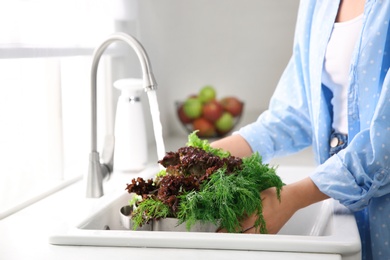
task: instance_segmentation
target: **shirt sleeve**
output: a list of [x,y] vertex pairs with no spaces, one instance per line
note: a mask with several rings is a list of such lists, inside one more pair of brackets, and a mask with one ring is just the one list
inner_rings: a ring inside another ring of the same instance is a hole
[[246,139],[253,151],[257,151],[261,155],[264,162],[267,162],[274,157],[287,155],[311,145],[312,141],[311,134],[310,120],[305,92],[300,77],[299,66],[293,56],[283,74],[274,94],[271,99],[269,109],[261,114],[255,122],[240,129],[238,133]]
[[354,137],[346,148],[330,158],[316,169],[316,172],[311,175],[311,178],[321,191],[331,197],[338,200],[353,211],[357,211],[366,207],[371,199],[385,195],[390,193],[390,122],[390,72],[388,72],[384,82],[378,104],[369,128],[361,131]]

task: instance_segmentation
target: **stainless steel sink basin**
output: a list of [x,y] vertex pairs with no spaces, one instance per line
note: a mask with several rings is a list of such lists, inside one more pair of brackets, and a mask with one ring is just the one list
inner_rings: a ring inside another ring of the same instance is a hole
[[[335,254],[340,255],[342,259],[360,259],[360,240],[355,220],[352,214],[345,208],[331,199],[317,203],[303,209],[296,213],[277,235],[231,234],[196,232],[141,231],[128,230],[120,222],[120,208],[128,203],[131,195],[123,191],[105,196],[104,201],[99,207],[87,217],[81,220],[77,225],[52,235],[49,240],[50,244],[68,245],[137,247],[211,249],[245,250],[291,252]],[[286,184],[307,176],[313,168],[307,167],[278,167],[278,173]]]

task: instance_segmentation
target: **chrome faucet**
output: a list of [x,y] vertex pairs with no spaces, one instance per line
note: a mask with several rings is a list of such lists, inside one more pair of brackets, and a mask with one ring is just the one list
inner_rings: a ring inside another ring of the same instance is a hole
[[148,56],[142,45],[133,37],[124,33],[113,33],[99,45],[94,51],[91,72],[91,150],[89,158],[89,167],[87,181],[87,198],[97,198],[103,196],[103,179],[113,171],[113,160],[115,141],[114,136],[110,135],[106,136],[104,144],[104,148],[102,154],[102,162],[100,161],[100,157],[97,148],[97,82],[97,74],[98,64],[101,57],[106,48],[112,43],[116,41],[122,41],[130,45],[137,55],[141,65],[145,91],[154,90],[156,89],[157,85],[153,76]]

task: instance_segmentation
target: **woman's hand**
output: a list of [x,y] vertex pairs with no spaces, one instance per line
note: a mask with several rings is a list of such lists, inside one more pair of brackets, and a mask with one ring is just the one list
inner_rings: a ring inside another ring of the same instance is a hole
[[[309,177],[308,177],[300,181],[284,186],[281,191],[281,201],[278,200],[275,188],[270,188],[261,192],[260,196],[262,200],[264,217],[267,227],[268,234],[276,234],[293,215],[296,211],[312,204],[328,198],[329,197],[321,192]],[[211,146],[215,148],[220,148],[230,152],[233,156],[242,157],[250,156],[253,152],[250,146],[243,137],[238,134],[223,138],[212,143]],[[244,233],[259,233],[259,228],[255,230],[254,225],[257,215],[251,215],[243,221],[241,226]],[[222,229],[218,232],[226,232],[226,230]]]
[[[284,186],[281,191],[281,201],[278,200],[275,188],[270,188],[261,192],[260,198],[261,196],[263,207],[263,214],[266,224],[268,234],[276,234],[293,215],[298,210],[305,207],[328,198],[326,195],[319,191],[319,190],[309,177],[308,177],[300,181]],[[244,233],[259,233],[259,229],[254,229],[254,224],[257,217],[255,214],[243,220],[241,226]],[[222,229],[221,232],[225,232]]]
[[[288,196],[290,186],[283,186],[281,193],[281,201],[278,200],[276,192],[276,188],[270,188],[261,192],[261,196],[263,208],[263,214],[266,224],[268,234],[276,234],[283,226],[293,215],[299,208],[294,203],[294,198],[293,200],[289,194]],[[254,214],[243,221],[241,225],[244,233],[260,233],[260,227],[256,229],[254,226],[254,223],[258,216]]]

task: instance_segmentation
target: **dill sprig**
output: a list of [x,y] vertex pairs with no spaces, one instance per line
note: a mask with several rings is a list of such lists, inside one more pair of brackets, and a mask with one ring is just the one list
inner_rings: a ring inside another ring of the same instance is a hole
[[165,204],[161,201],[151,197],[148,197],[148,198],[141,201],[136,208],[132,213],[132,219],[134,223],[134,230],[153,219],[156,219],[165,218],[171,215],[172,214],[170,208]]
[[245,157],[241,160],[243,160],[243,167],[240,171],[240,174],[244,176],[255,181],[258,186],[259,192],[272,187],[276,187],[278,200],[280,200],[280,192],[284,184],[276,172],[276,168],[271,166],[267,164],[263,164],[261,156],[256,152],[249,157]]

